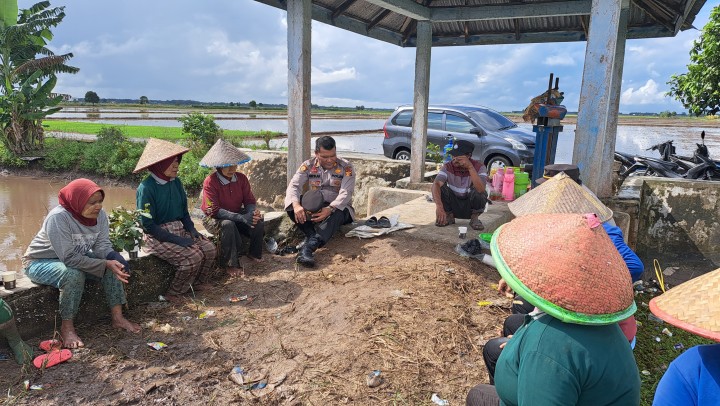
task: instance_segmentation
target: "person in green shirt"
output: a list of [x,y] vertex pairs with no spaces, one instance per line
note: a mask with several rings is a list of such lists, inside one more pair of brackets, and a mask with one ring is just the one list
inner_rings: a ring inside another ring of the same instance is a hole
[[166,300],[176,303],[183,302],[182,295],[190,290],[199,291],[209,288],[209,277],[215,263],[216,253],[216,245],[199,233],[196,229],[188,211],[187,196],[184,188],[178,176],[179,165],[182,157],[189,149],[173,143],[157,139],[150,139],[147,144],[136,166],[134,173],[147,169],[150,174],[140,184],[136,193],[136,204],[139,209],[148,207],[151,217],[142,217],[141,221],[145,234],[145,251],[166,261],[176,268],[175,275],[165,295]]
[[640,401],[640,378],[632,350],[617,323],[636,312],[630,275],[626,265],[595,214],[571,214],[559,213],[521,216],[499,228],[493,235],[491,251],[499,272],[511,288],[539,309],[526,317],[524,324],[507,343],[496,365],[494,385],[478,385],[469,391],[466,402],[468,406],[495,405],[594,405],[638,405]]

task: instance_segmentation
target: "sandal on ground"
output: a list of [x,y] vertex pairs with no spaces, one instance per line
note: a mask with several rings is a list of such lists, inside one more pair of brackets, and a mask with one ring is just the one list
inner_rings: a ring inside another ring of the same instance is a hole
[[72,351],[65,349],[60,350],[55,350],[49,353],[41,355],[37,357],[33,360],[33,364],[36,368],[40,369],[45,368],[49,368],[56,365],[66,361],[72,358]]
[[482,222],[478,219],[471,219],[469,225],[472,229],[477,231],[484,230],[485,227]]
[[385,216],[381,216],[377,221],[377,227],[384,228],[391,228],[392,226],[390,220]]
[[366,220],[365,225],[370,227],[374,228],[378,227],[378,221],[376,217],[374,216],[373,216]]
[[62,341],[54,339],[50,339],[52,340],[45,340],[40,343],[39,346],[40,349],[46,352],[50,352],[56,350],[58,350],[62,348]]

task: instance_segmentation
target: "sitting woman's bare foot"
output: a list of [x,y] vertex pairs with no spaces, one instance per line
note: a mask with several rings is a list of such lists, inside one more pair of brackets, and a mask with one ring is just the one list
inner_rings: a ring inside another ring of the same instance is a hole
[[142,330],[139,325],[129,321],[123,316],[122,311],[122,305],[119,304],[111,307],[111,315],[112,323],[111,323],[114,328],[123,329],[129,332],[134,333],[138,333]]
[[84,347],[84,344],[77,334],[74,328],[73,320],[62,320],[60,335],[63,343],[63,347],[70,349],[75,349]]
[[141,327],[139,325],[128,320],[122,316],[119,318],[113,318],[112,323],[112,327],[119,329],[123,329],[129,332],[137,334],[141,331]]
[[232,267],[228,267],[227,269],[226,267],[226,272],[229,276],[234,277],[240,277],[244,276],[244,271],[242,268]]

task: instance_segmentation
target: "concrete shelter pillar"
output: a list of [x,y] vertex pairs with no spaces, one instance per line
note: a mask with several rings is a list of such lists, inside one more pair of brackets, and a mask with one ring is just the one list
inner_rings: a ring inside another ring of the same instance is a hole
[[432,37],[432,25],[430,21],[417,21],[417,28],[416,55],[414,89],[413,106],[414,111],[412,125],[411,151],[410,182],[415,183],[421,182],[424,178],[427,137],[427,128],[430,72]]
[[[616,146],[619,105],[620,101],[626,41],[627,37],[627,24],[629,12],[629,0],[623,0],[618,29],[617,43],[611,88],[611,95],[610,108],[608,118],[609,121],[607,129],[608,138],[602,155],[605,160],[609,156],[614,158],[615,144]],[[612,166],[612,161],[609,161],[609,165]]]
[[311,125],[311,0],[288,0],[287,7],[288,79],[288,144],[287,167],[287,180],[288,183],[303,161],[310,157]]
[[[583,183],[601,198],[610,197],[612,192],[611,177],[617,118],[610,120],[610,115],[616,112],[612,98],[613,88],[613,79],[620,80],[622,64],[616,65],[618,49],[618,38],[621,16],[621,7],[624,0],[592,0],[590,23],[587,42],[573,154],[573,162],[579,166]],[[611,131],[613,124],[615,129]]]

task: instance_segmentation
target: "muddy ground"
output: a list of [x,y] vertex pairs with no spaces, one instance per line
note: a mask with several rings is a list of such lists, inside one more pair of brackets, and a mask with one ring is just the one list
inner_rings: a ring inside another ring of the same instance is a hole
[[[318,264],[315,269],[296,268],[293,256],[266,256],[263,264],[246,267],[246,279],[219,277],[212,292],[199,294],[184,307],[153,303],[130,308],[129,317],[144,326],[140,336],[110,329],[108,319],[99,324],[79,326],[78,331],[88,348],[76,351],[72,360],[44,371],[33,368],[22,369],[11,361],[0,361],[0,386],[7,404],[152,404],[175,405],[197,404],[320,405],[351,404],[429,404],[433,393],[455,405],[463,403],[469,387],[489,380],[482,359],[482,344],[494,335],[512,304],[496,293],[497,272],[476,261],[458,257],[448,245],[412,239],[400,232],[380,239],[358,240],[338,236],[317,253]],[[245,371],[244,382],[265,377],[267,385],[264,389],[248,389],[228,378],[236,365]],[[372,389],[366,384],[366,377],[372,370],[380,370],[385,382]],[[35,349],[41,339],[52,338],[49,330],[46,336],[27,339]],[[157,352],[146,343],[158,341],[168,346]],[[23,381],[42,386],[42,390],[24,390]],[[229,297],[248,295],[248,300],[231,302]],[[198,319],[201,314],[214,310],[215,316]]]

